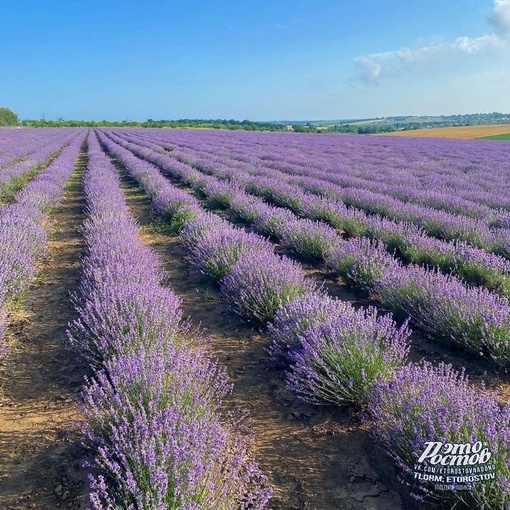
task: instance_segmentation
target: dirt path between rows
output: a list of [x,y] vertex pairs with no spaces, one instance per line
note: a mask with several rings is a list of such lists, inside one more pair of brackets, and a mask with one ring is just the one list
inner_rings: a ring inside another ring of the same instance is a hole
[[255,459],[268,477],[275,490],[269,508],[281,510],[305,509],[328,510],[338,509],[355,510],[395,510],[411,508],[411,502],[402,495],[392,463],[378,451],[350,407],[312,406],[298,403],[286,388],[281,374],[269,367],[266,349],[268,342],[267,337],[243,322],[226,307],[215,287],[198,275],[190,275],[184,252],[177,238],[159,232],[153,226],[150,203],[145,194],[124,176],[123,187],[131,210],[142,228],[142,240],[158,252],[170,274],[170,284],[182,300],[182,309],[195,325],[199,325],[210,339],[209,350],[228,371],[234,386],[233,394],[226,403],[226,409],[243,409],[248,411],[253,434]]
[[49,221],[49,248],[47,256],[39,265],[41,275],[30,289],[20,308],[12,312],[12,324],[8,332],[8,340],[11,345],[9,355],[0,365],[0,508],[4,510],[39,509],[43,510],[85,508],[87,486],[85,473],[81,468],[85,452],[80,445],[81,435],[75,423],[81,418],[76,402],[76,393],[81,389],[85,372],[84,364],[67,348],[68,341],[66,334],[67,322],[75,316],[69,293],[75,291],[79,282],[84,241],[78,230],[83,219],[84,200],[81,182],[85,154],[81,153],[76,168],[66,189],[64,198],[59,208],[52,212]]

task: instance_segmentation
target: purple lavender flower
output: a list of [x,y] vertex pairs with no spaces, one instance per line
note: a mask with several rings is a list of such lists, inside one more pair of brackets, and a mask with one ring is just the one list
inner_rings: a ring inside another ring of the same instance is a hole
[[293,352],[301,349],[300,339],[308,329],[320,323],[326,322],[329,318],[338,316],[352,311],[352,306],[347,302],[316,293],[309,293],[294,299],[284,306],[280,308],[268,326],[268,332],[270,336],[271,344],[269,351],[274,361],[278,364],[287,366],[293,358]]
[[298,264],[285,257],[280,257],[271,252],[259,252],[243,257],[235,264],[221,282],[221,290],[226,299],[231,303],[235,311],[245,317],[256,322],[265,323],[273,317],[279,308],[298,296],[302,296],[314,291],[316,287],[312,281],[305,278],[305,274]]

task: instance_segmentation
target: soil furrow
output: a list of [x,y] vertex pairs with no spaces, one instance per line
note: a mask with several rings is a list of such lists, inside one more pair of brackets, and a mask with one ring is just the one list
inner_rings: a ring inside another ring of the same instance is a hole
[[48,219],[49,241],[47,256],[39,265],[39,275],[22,302],[11,314],[11,325],[8,331],[10,347],[9,354],[0,367],[0,508],[8,510],[29,509],[84,509],[87,489],[86,474],[81,468],[85,452],[80,444],[81,435],[76,423],[82,418],[76,402],[76,393],[81,389],[85,372],[84,365],[69,348],[66,332],[68,321],[75,316],[70,296],[78,287],[84,242],[79,230],[83,217],[84,202],[81,179],[85,160],[82,152],[60,205]]

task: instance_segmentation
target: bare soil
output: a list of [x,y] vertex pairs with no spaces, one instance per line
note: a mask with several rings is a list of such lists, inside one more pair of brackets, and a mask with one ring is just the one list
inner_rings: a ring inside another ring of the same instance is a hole
[[0,508],[7,510],[36,509],[72,509],[85,508],[87,488],[86,473],[81,467],[86,453],[80,443],[82,438],[77,423],[82,418],[76,402],[76,393],[80,391],[86,370],[83,364],[67,346],[66,328],[74,313],[69,294],[77,289],[80,276],[81,260],[84,244],[78,230],[83,218],[84,199],[81,184],[82,165],[78,165],[67,187],[61,205],[51,213],[49,220],[49,247],[46,258],[39,264],[40,275],[33,284],[22,303],[11,311],[11,325],[8,331],[9,353],[0,366]]
[[268,508],[281,510],[306,509],[327,510],[340,509],[359,510],[364,509],[393,510],[413,508],[397,481],[394,466],[375,446],[353,410],[349,407],[315,406],[299,403],[286,388],[282,374],[270,366],[267,352],[268,340],[265,335],[233,314],[220,298],[217,288],[202,276],[190,273],[183,248],[179,245],[179,239],[157,231],[154,227],[149,199],[124,176],[123,185],[131,211],[142,227],[142,240],[158,252],[170,274],[170,282],[173,289],[180,297],[185,315],[209,337],[208,348],[213,357],[227,370],[234,385],[233,393],[225,405],[225,410],[247,410],[253,439],[253,456],[276,490]]

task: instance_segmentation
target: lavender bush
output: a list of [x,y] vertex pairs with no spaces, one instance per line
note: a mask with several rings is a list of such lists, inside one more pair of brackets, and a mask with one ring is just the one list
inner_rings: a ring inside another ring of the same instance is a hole
[[228,222],[219,216],[209,212],[202,212],[202,213],[186,221],[181,232],[181,240],[188,252],[201,243],[203,238],[211,232],[215,231],[223,232],[231,228]]
[[327,321],[330,317],[339,316],[352,310],[351,305],[347,302],[314,292],[298,297],[279,309],[268,325],[268,331],[271,343],[269,351],[274,362],[287,368],[294,356],[294,352],[301,349],[300,337],[310,328],[316,325]]
[[287,226],[296,219],[295,214],[286,209],[276,208],[268,208],[259,214],[254,218],[253,224],[254,228],[259,232],[264,235],[270,236],[277,239],[281,238]]
[[231,303],[235,311],[245,317],[256,322],[265,323],[270,320],[281,306],[286,304],[296,297],[305,295],[315,290],[315,285],[311,280],[307,280],[303,271],[298,264],[285,257],[280,257],[271,252],[259,252],[242,258],[232,267],[230,271],[221,281],[221,290],[226,299]]
[[501,256],[479,249],[470,246],[465,243],[455,242],[454,263],[454,269],[455,273],[476,285],[482,285],[505,296],[510,297],[510,261]]
[[0,211],[0,287],[3,293],[3,302],[11,301],[24,292],[28,286],[36,272],[35,261],[37,256],[42,255],[47,243],[47,237],[41,225],[43,217],[37,210],[29,206],[19,205],[6,205]]
[[390,315],[378,316],[375,309],[359,310],[347,307],[339,314],[335,314],[307,328],[298,338],[301,347],[290,351],[291,368],[288,380],[290,388],[301,398],[309,402],[318,404],[325,403],[337,404],[352,403],[359,407],[366,405],[374,381],[390,377],[394,370],[405,363],[409,348],[407,340],[411,333],[406,323],[398,329]]
[[229,207],[238,190],[234,183],[227,184],[213,179],[206,179],[199,188],[207,197],[207,205],[212,208],[222,208]]
[[264,508],[270,493],[263,485],[264,477],[249,460],[240,437],[229,432],[229,428],[219,422],[217,412],[222,399],[230,389],[225,375],[215,365],[196,353],[187,352],[183,347],[170,347],[163,353],[158,354],[142,348],[132,354],[111,360],[99,371],[85,393],[85,412],[90,424],[89,438],[100,446],[94,466],[109,475],[96,474],[91,476],[92,500],[95,509],[120,508],[163,509],[198,508],[244,508],[248,498],[253,505],[249,508]]
[[[181,342],[185,332],[181,329],[182,315],[179,298],[167,289],[146,283],[128,282],[121,284],[118,280],[112,284],[88,291],[82,304],[75,305],[80,316],[70,326],[69,334],[72,345],[92,363],[100,365],[104,360],[131,352],[142,347],[148,350],[155,348],[162,348],[166,345]],[[84,285],[82,289],[83,294],[88,286]],[[164,345],[155,345],[160,341]]]
[[303,214],[313,219],[326,222],[328,224],[352,237],[360,237],[366,230],[366,225],[364,221],[365,215],[359,211],[353,208],[348,208],[342,203],[326,197],[316,196],[309,197],[304,206]]
[[[468,508],[479,508],[485,510],[506,510],[510,495],[510,410],[508,404],[503,410],[498,406],[493,396],[485,391],[477,390],[471,386],[463,372],[458,372],[449,365],[441,364],[435,367],[428,363],[420,365],[409,365],[397,371],[391,379],[377,381],[372,390],[366,419],[372,427],[374,438],[395,461],[402,474],[401,481],[413,487],[413,495],[421,501],[427,496],[440,500],[451,508],[463,502]],[[461,444],[480,442],[491,452],[491,463],[495,464],[496,479],[476,482],[470,491],[434,491],[430,483],[423,482],[417,483],[413,478],[414,467],[425,449],[425,443],[433,441]]]
[[269,210],[270,206],[262,202],[258,198],[251,195],[238,193],[236,196],[234,196],[230,205],[232,211],[245,221],[251,223],[263,213]]
[[204,233],[201,237],[200,242],[195,245],[188,255],[192,265],[204,273],[216,280],[220,279],[228,273],[233,265],[242,257],[249,254],[251,256],[259,252],[271,252],[273,248],[270,242],[259,236],[236,229],[228,228],[222,230],[211,230]]
[[397,271],[390,271],[381,279],[376,288],[377,296],[382,304],[402,316],[411,316],[414,322],[427,331],[466,347],[478,354],[486,352],[499,364],[507,366],[510,362],[510,306],[507,300],[482,288],[469,288],[453,276],[445,276],[437,272],[427,271],[418,267],[407,267]]
[[178,190],[173,188],[163,190],[154,196],[153,201],[153,205],[156,211],[169,221],[170,231],[175,234],[180,233],[187,220],[191,219],[199,214],[199,209],[196,203],[191,196],[184,194]]
[[387,272],[391,272],[400,269],[398,261],[387,252],[384,244],[363,237],[356,239],[351,239],[338,244],[332,249],[328,253],[325,261],[326,265],[355,285],[361,289],[367,291],[371,291]]
[[328,226],[322,223],[305,219],[295,219],[284,224],[281,230],[280,236],[283,244],[295,252],[306,258],[322,260],[329,251],[340,242],[340,240],[335,230]]

